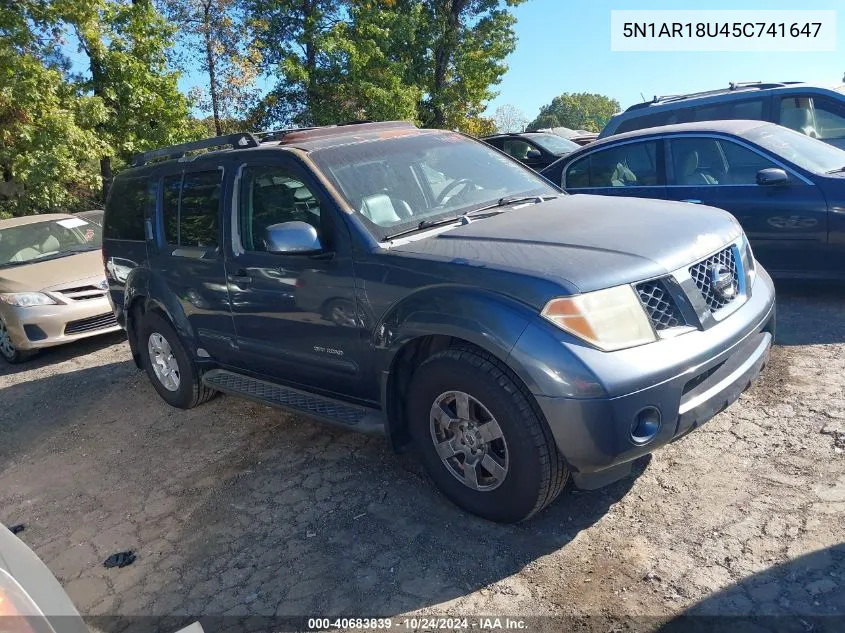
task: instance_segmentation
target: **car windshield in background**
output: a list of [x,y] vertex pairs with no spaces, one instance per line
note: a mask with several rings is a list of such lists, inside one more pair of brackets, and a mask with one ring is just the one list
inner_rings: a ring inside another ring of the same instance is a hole
[[574,142],[560,136],[553,134],[541,133],[543,134],[533,134],[528,137],[532,141],[543,148],[550,153],[561,156],[568,154],[582,147]]
[[0,230],[0,267],[15,266],[54,258],[99,248],[101,244],[95,241],[94,225],[80,218],[61,219],[14,226]]
[[496,203],[503,198],[560,194],[541,177],[502,155],[484,143],[450,132],[416,134],[371,142],[364,142],[317,150],[310,156],[342,194],[354,210],[359,213],[379,240],[418,226],[423,222],[436,222]]
[[827,174],[845,167],[845,151],[821,141],[783,127],[771,125],[764,125],[748,132],[746,136],[749,140],[804,169],[818,175]]

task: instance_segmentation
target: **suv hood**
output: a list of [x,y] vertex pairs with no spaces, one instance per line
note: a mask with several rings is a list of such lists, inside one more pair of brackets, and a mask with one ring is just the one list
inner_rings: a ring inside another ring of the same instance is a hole
[[101,250],[97,249],[92,251],[84,252],[48,260],[4,268],[0,268],[0,292],[15,292],[40,291],[76,281],[93,277],[98,277],[105,279]]
[[494,268],[544,278],[568,285],[573,292],[586,292],[663,275],[700,259],[739,237],[743,231],[731,215],[715,208],[678,202],[613,196],[565,195],[544,203],[512,208],[499,215],[479,220],[430,237],[408,241],[400,240],[390,247],[391,251],[470,265]]

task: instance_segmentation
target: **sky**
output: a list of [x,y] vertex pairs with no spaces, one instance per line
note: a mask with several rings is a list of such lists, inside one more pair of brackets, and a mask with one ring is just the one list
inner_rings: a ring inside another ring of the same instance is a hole
[[529,0],[512,11],[518,20],[516,31],[519,39],[516,50],[507,60],[509,69],[497,89],[501,94],[488,106],[487,115],[492,114],[499,105],[514,104],[532,120],[538,114],[540,107],[551,102],[552,98],[564,92],[595,92],[617,99],[623,109],[633,104],[657,95],[685,93],[729,86],[730,81],[804,81],[826,85],[841,84],[845,70],[845,10],[837,13],[837,52],[777,52],[757,53],[741,52],[612,52],[610,44],[610,10],[687,9],[746,9],[789,10],[802,9],[829,10],[845,8],[843,0],[787,0],[741,1],[709,0],[705,3],[664,0]]

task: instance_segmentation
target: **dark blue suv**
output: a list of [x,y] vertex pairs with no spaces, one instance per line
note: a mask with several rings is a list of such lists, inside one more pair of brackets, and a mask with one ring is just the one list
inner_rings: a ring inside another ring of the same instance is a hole
[[780,126],[758,121],[705,121],[647,129],[616,135],[596,142],[562,159],[541,172],[549,180],[564,187],[568,192],[674,200],[717,207],[732,213],[741,224],[760,262],[776,277],[845,278],[845,151]]
[[553,501],[571,475],[581,487],[597,487],[630,473],[632,461],[700,426],[739,397],[765,365],[774,332],[775,296],[769,275],[756,263],[740,225],[727,213],[675,203],[567,195],[512,158],[479,141],[450,131],[424,130],[399,122],[336,126],[256,136],[240,134],[148,152],[115,178],[106,206],[103,254],[115,312],[127,331],[133,357],[168,404],[185,409],[202,403],[218,391],[241,395],[356,430],[385,433],[396,450],[415,447],[432,478],[450,499],[472,512],[497,521],[525,520]]

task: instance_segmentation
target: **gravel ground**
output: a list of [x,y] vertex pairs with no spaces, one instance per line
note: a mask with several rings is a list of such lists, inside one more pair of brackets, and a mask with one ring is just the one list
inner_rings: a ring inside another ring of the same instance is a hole
[[[383,439],[355,435],[232,397],[221,397],[188,413],[167,407],[132,363],[124,339],[112,336],[53,350],[22,366],[0,365],[0,522],[27,524],[21,537],[50,566],[84,615],[385,615],[418,614],[555,616],[528,622],[535,627],[602,630],[654,629],[682,613],[801,617],[781,620],[758,618],[754,623],[787,622],[797,631],[825,630],[813,616],[839,614],[837,631],[845,629],[845,304],[843,289],[800,289],[780,288],[778,344],[763,379],[733,406],[702,428],[639,464],[637,476],[592,493],[567,490],[555,504],[530,522],[516,526],[496,526],[458,511],[433,488],[413,455],[394,456]],[[135,549],[138,561],[123,569],[105,569],[101,563],[111,552]]]

